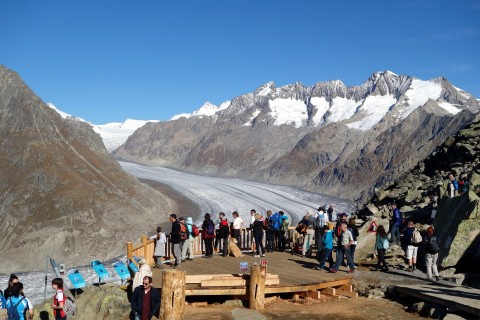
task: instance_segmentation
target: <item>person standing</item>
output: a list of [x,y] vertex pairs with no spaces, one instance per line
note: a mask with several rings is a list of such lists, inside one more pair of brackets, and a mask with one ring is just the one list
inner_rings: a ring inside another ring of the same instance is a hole
[[162,258],[166,256],[166,247],[166,237],[165,233],[162,232],[162,228],[158,226],[157,230],[157,234],[149,238],[155,240],[154,259],[155,263],[155,267],[159,268],[163,268],[162,262]]
[[322,238],[321,240],[323,249],[321,252],[321,257],[319,265],[314,269],[319,270],[324,270],[325,264],[328,259],[329,263],[329,267],[332,268],[333,264],[334,264],[332,256],[333,246],[333,231],[329,229],[329,225],[324,225],[322,229]]
[[433,280],[433,276],[435,276],[435,281],[439,281],[440,277],[439,276],[437,265],[438,254],[440,250],[439,240],[434,233],[433,227],[428,227],[426,236],[424,240],[425,248],[425,259],[427,275],[428,280]]
[[393,215],[391,225],[392,226],[390,231],[391,237],[391,241],[389,241],[393,244],[394,243],[398,245],[400,245],[400,230],[401,226],[403,223],[403,215],[401,211],[399,209],[396,203],[392,203],[391,207],[393,211]]
[[175,258],[175,263],[173,267],[174,268],[179,268],[181,264],[181,243],[182,241],[180,233],[181,229],[180,224],[177,219],[176,214],[171,214],[170,216],[170,220],[172,224],[172,227],[170,235],[170,241],[172,245],[172,252]]
[[9,278],[8,286],[4,291],[4,298],[7,299],[8,299],[11,293],[11,289],[13,285],[17,284],[19,281],[18,277],[14,274],[11,274]]
[[180,224],[184,224],[182,225],[185,226],[187,235],[186,234],[186,239],[182,241],[181,261],[184,262],[187,260],[187,256],[188,256],[188,260],[193,260],[193,245],[194,239],[192,230],[193,222],[192,218],[188,216],[186,221],[182,216],[179,220]]
[[416,263],[418,250],[418,246],[421,241],[415,240],[414,232],[419,232],[414,226],[414,221],[408,221],[407,228],[405,228],[403,240],[403,245],[405,249],[406,254],[406,258],[408,262],[409,269],[410,273],[416,269]]
[[251,217],[250,226],[249,226],[251,230],[252,234],[251,239],[252,239],[251,244],[251,249],[253,255],[255,252],[256,247],[255,244],[255,238],[253,235],[253,225],[256,219],[255,217],[256,215],[256,211],[255,209],[251,209],[250,213]]
[[306,257],[305,256],[307,252],[307,249],[310,254],[312,251],[313,240],[315,236],[315,231],[314,227],[315,219],[314,211],[310,208],[307,212],[307,214],[303,219],[303,220],[308,222],[306,233],[305,233],[303,241],[302,253],[302,257]]
[[[29,310],[29,304],[31,304],[25,297],[21,295],[21,291],[19,283],[16,285],[12,286],[10,292],[11,294],[7,300],[6,299],[5,307],[7,310],[13,306],[16,310],[19,316],[21,320],[27,319],[25,316],[28,310],[32,319],[33,316],[33,307]],[[23,284],[22,287],[23,290]],[[10,320],[10,314],[9,317]]]
[[56,292],[53,298],[53,302],[51,306],[53,310],[54,319],[57,320],[66,320],[67,316],[63,309],[67,298],[66,297],[63,290],[63,279],[61,278],[53,278],[51,284],[52,282],[52,287],[55,291]]
[[359,235],[359,232],[357,227],[355,218],[351,217],[348,221],[348,229],[351,233],[353,238],[353,242],[351,246],[350,247],[350,252],[352,260],[355,261],[355,252],[357,244],[357,239]]
[[350,254],[350,247],[353,243],[353,238],[352,234],[348,231],[346,223],[341,223],[341,234],[337,246],[337,255],[335,264],[332,269],[331,267],[329,272],[336,273],[343,260],[344,255],[347,259],[347,263],[350,269],[349,272],[354,274],[355,270],[355,266]]
[[266,251],[269,252],[273,252],[275,245],[274,243],[275,239],[275,231],[271,226],[273,223],[273,215],[271,210],[267,210],[267,218],[265,219],[266,227],[267,227],[266,234]]
[[388,273],[389,269],[387,263],[385,259],[386,250],[389,248],[388,236],[385,229],[383,225],[379,225],[376,232],[376,238],[375,247],[374,249],[377,253],[378,257],[378,261],[376,267],[376,271],[380,270],[381,264],[383,264],[383,270]]
[[152,319],[153,315],[157,313],[159,309],[160,305],[160,296],[156,288],[151,285],[153,280],[151,276],[145,276],[142,280],[142,284],[134,289],[131,301],[131,309],[134,316],[134,320],[148,320]]
[[235,210],[232,214],[234,221],[233,219],[232,232],[232,238],[235,238],[237,243],[238,248],[241,248],[241,229],[244,225],[244,221],[240,218],[238,212],[236,211]]
[[25,319],[33,319],[34,315],[34,311],[33,306],[31,302],[28,298],[26,298],[23,292],[24,287],[23,284],[24,283],[19,282],[18,285],[20,293],[20,297],[21,296],[25,297],[25,301],[27,302],[27,310],[24,311],[25,317]]
[[205,258],[211,258],[213,255],[213,241],[215,237],[215,227],[214,223],[211,219],[210,213],[206,213],[204,217],[204,220],[202,224],[202,234],[205,245]]
[[286,232],[288,232],[289,222],[288,218],[283,211],[279,211],[280,219],[281,223],[280,230],[278,234],[278,250],[279,252],[283,252],[285,251],[286,243]]
[[448,179],[449,177],[449,182],[448,187],[449,197],[452,198],[458,193],[459,185],[458,186],[458,181],[454,178],[453,174],[449,174]]
[[228,220],[223,212],[219,212],[219,228],[218,233],[219,251],[221,252],[221,256],[226,257],[228,254],[228,245],[229,229],[229,225]]
[[264,227],[263,217],[259,214],[256,214],[255,217],[256,218],[253,224],[253,232],[252,230],[255,239],[256,251],[256,255],[253,256],[256,257],[260,257],[260,248],[261,250],[261,256],[264,257],[265,255],[265,249],[263,245]]
[[328,218],[329,220],[327,221],[331,221],[333,222],[337,220],[337,216],[334,213],[333,205],[331,204],[330,204],[328,209],[327,210]]

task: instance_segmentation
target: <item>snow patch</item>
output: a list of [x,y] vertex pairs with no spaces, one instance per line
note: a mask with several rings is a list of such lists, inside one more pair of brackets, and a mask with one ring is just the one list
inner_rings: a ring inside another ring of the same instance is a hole
[[447,102],[438,102],[439,106],[446,110],[448,112],[454,115],[462,111],[462,110],[454,106],[454,105]]
[[332,105],[329,110],[330,114],[327,119],[330,122],[337,122],[348,119],[355,114],[356,110],[361,103],[354,100],[341,97],[337,97],[332,100]]
[[279,126],[285,124],[294,124],[296,128],[300,127],[304,121],[307,121],[308,117],[307,111],[307,107],[303,101],[293,99],[289,98],[290,99],[277,99],[269,101],[269,104],[271,111],[270,115],[275,119],[274,125]]
[[58,109],[55,105],[51,103],[47,103],[47,106],[54,110],[64,119],[72,119],[88,123],[87,121],[81,118],[73,116]]
[[317,112],[316,112],[312,119],[315,127],[319,125],[323,122],[323,118],[325,114],[326,114],[330,107],[330,103],[327,101],[325,97],[312,97],[310,101],[311,104],[315,107]]
[[253,125],[253,120],[259,115],[261,111],[260,110],[256,110],[253,114],[249,121],[242,125],[245,126],[249,126]]
[[387,95],[383,96],[369,96],[364,100],[363,104],[359,110],[364,112],[368,115],[359,121],[354,122],[346,125],[350,128],[354,129],[358,129],[364,131],[368,130],[375,126],[379,122],[380,122],[390,109],[392,105],[396,104],[396,98],[392,95]]
[[425,81],[417,79],[413,79],[411,83],[410,87],[405,94],[408,98],[407,102],[409,106],[403,110],[402,118],[405,119],[412,112],[417,108],[425,104],[429,99],[436,100],[440,97],[442,90],[442,85],[429,81]]

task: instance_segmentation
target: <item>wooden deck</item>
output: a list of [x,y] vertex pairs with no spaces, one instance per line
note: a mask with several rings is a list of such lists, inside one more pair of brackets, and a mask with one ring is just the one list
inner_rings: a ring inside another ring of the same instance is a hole
[[419,299],[454,308],[461,311],[466,312],[480,318],[480,290],[462,286],[449,285],[441,283],[437,283],[433,284],[415,285],[401,286],[396,286],[396,290],[401,293],[419,298]]
[[[336,273],[330,273],[313,269],[317,264],[316,260],[299,256],[284,252],[273,252],[262,258],[255,258],[249,254],[242,257],[223,257],[215,255],[213,258],[208,259],[200,257],[196,258],[192,261],[187,261],[181,264],[180,270],[184,270],[187,276],[192,275],[221,274],[242,274],[240,271],[240,262],[248,262],[249,267],[255,263],[260,264],[260,261],[267,261],[267,273],[279,276],[280,284],[268,286],[264,289],[266,294],[292,293],[314,291],[327,288],[332,288],[351,284],[352,275],[348,273],[346,268],[340,270]],[[186,284],[186,296],[201,295],[243,295],[247,294],[247,289],[245,286],[233,287],[201,287],[200,284]],[[153,287],[160,288],[162,284],[162,270],[157,268],[152,268],[153,274]],[[171,268],[171,265],[165,265],[165,268]]]

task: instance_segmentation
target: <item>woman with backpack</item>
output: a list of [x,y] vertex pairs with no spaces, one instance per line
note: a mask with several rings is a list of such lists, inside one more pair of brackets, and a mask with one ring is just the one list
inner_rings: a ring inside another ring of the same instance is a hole
[[63,279],[61,278],[53,278],[51,284],[52,282],[52,287],[55,291],[56,292],[53,298],[53,302],[51,306],[53,310],[54,319],[57,320],[66,320],[67,316],[65,312],[64,311],[64,305],[66,301],[66,297],[63,290]]
[[[440,249],[438,238],[434,235],[434,231],[433,227],[428,227],[427,230],[426,236],[424,240],[425,248],[425,259],[427,275],[428,280],[432,281],[433,280],[432,276],[435,276],[435,280],[438,281],[440,280],[437,265],[438,253]],[[433,275],[432,273],[433,270]]]
[[213,255],[213,241],[215,237],[215,228],[214,223],[211,219],[210,213],[206,213],[204,217],[204,220],[202,224],[202,234],[205,245],[205,258],[211,258]]
[[389,247],[389,242],[387,233],[383,225],[379,225],[377,229],[376,236],[375,248],[374,249],[377,253],[378,257],[378,261],[375,269],[377,272],[380,268],[382,263],[383,265],[383,270],[388,273],[389,269],[387,263],[385,260],[385,257],[386,251]]
[[220,248],[219,251],[221,252],[221,256],[226,257],[228,254],[228,238],[230,233],[230,229],[228,220],[223,212],[219,212],[219,228],[218,235],[217,235]]

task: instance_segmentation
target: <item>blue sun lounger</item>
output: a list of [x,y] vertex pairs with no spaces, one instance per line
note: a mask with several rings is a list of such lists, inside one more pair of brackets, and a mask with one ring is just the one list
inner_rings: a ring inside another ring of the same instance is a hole
[[75,289],[79,289],[85,287],[86,285],[86,283],[82,276],[77,269],[73,269],[68,271],[68,277],[70,281]]
[[106,269],[103,265],[99,260],[93,260],[90,264],[95,272],[96,272],[100,279],[103,279],[109,277],[109,274]]
[[123,262],[119,261],[115,263],[114,262],[113,266],[115,270],[119,276],[121,280],[125,280],[131,277],[127,267]]

